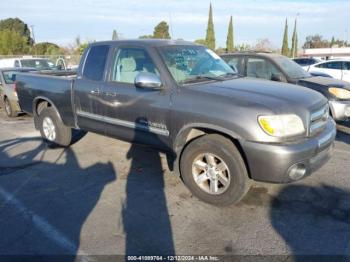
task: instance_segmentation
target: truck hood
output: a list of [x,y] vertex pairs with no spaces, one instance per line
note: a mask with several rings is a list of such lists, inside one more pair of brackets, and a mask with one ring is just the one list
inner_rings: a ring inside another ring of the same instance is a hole
[[309,83],[316,84],[328,87],[338,87],[350,90],[350,83],[345,81],[327,77],[309,77],[311,78],[300,79],[299,82],[304,82]]
[[295,85],[251,78],[240,78],[224,81],[193,85],[190,88],[216,96],[221,96],[227,98],[236,103],[247,105],[245,106],[260,105],[268,108],[275,113],[280,113],[295,112],[297,108],[312,111],[319,108],[327,102],[326,98],[320,93],[304,87]]

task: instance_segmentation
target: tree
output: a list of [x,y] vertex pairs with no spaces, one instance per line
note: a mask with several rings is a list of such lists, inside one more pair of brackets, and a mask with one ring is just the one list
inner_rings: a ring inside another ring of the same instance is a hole
[[113,30],[112,36],[112,40],[118,40],[119,38],[119,37],[116,30]]
[[205,38],[207,46],[211,49],[214,50],[215,48],[215,34],[213,21],[212,6],[210,3],[209,15],[207,28],[206,33],[206,38]]
[[164,21],[162,21],[154,28],[153,37],[153,38],[160,39],[169,39],[171,38],[169,32],[169,28],[168,24]]
[[138,37],[140,38],[138,39],[152,39],[153,37],[153,35],[143,35]]
[[7,18],[9,19],[0,20],[0,31],[8,30],[11,31],[17,32],[20,36],[25,38],[28,45],[32,45],[33,44],[33,40],[31,37],[31,33],[27,24],[26,24],[21,20],[17,18]]
[[281,51],[282,55],[287,56],[289,56],[288,38],[288,23],[286,18],[284,33],[282,46],[282,50]]
[[198,39],[194,41],[196,44],[202,45],[206,45],[206,40],[204,39]]
[[318,34],[314,35],[311,35],[306,37],[306,40],[303,46],[304,49],[317,48],[326,48],[330,47],[330,44],[328,40],[324,40],[322,36]]
[[297,20],[295,19],[294,29],[292,37],[292,44],[291,53],[291,57],[297,57],[298,50],[297,35]]
[[77,49],[79,54],[82,55],[84,51],[88,46],[88,43],[83,43],[77,48],[79,49]]
[[60,47],[57,45],[53,43],[47,42],[41,42],[43,43],[38,43],[33,46],[32,49],[32,53],[36,55],[58,55],[60,52]]
[[266,39],[259,39],[257,43],[255,44],[254,49],[256,51],[274,51],[274,48],[272,44],[269,39],[265,38]]
[[330,47],[333,47],[335,44],[335,37],[333,36],[331,40]]
[[29,46],[27,42],[28,39],[19,33],[15,31],[7,30],[4,30],[0,31],[0,54],[5,55],[19,55],[24,54],[28,52],[30,47]]
[[226,51],[229,52],[233,52],[234,50],[234,37],[233,26],[232,15],[230,18],[230,22],[229,22],[227,38],[226,43]]
[[240,44],[236,46],[236,50],[241,51],[248,51],[252,50],[252,47],[248,44],[243,44],[245,43],[241,44]]
[[331,43],[330,42],[330,47],[348,47],[350,45],[347,41],[338,39],[335,40],[333,36]]
[[90,42],[94,42],[94,40],[90,41],[88,41],[82,42],[79,35],[75,37],[75,39],[73,44],[71,44],[66,52],[67,53],[75,55],[82,55],[83,52]]

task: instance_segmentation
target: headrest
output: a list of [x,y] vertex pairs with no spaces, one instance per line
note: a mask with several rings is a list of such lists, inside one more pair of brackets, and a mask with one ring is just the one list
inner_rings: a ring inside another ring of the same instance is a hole
[[131,72],[136,70],[136,63],[134,58],[128,57],[130,58],[122,58],[121,61],[121,67],[122,65],[121,70],[123,72]]

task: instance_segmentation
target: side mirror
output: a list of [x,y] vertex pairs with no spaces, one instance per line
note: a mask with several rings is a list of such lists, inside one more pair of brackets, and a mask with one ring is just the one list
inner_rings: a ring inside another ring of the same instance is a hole
[[135,78],[134,82],[136,87],[149,89],[153,89],[158,90],[162,88],[162,84],[160,79],[156,74],[145,72],[140,72]]
[[284,81],[283,76],[280,74],[272,74],[271,77],[272,82],[273,81],[282,82]]

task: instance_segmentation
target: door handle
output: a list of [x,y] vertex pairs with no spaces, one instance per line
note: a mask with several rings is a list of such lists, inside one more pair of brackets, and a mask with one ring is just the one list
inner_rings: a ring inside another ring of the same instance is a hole
[[100,93],[99,89],[93,89],[95,90],[91,90],[90,93],[95,95],[99,95]]

